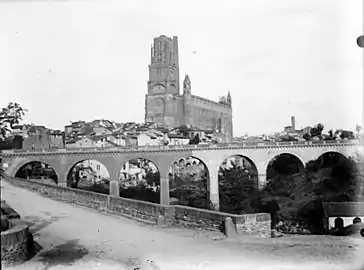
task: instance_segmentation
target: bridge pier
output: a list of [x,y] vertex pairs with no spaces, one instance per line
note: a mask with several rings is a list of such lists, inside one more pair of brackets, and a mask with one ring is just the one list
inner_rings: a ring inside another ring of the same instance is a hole
[[58,182],[58,184],[57,185],[61,187],[67,187],[67,183],[65,182]]
[[169,178],[164,177],[162,178],[161,176],[160,183],[160,204],[163,205],[169,205],[170,200],[169,193]]
[[261,190],[265,187],[267,183],[266,174],[259,174],[258,177],[258,189]]
[[219,211],[219,190],[218,175],[218,171],[213,169],[212,166],[210,166],[208,184],[208,197],[210,205],[209,206],[213,208],[210,210],[214,210]]
[[120,183],[116,180],[111,180],[110,183],[110,189],[109,193],[111,196],[120,197],[119,184]]

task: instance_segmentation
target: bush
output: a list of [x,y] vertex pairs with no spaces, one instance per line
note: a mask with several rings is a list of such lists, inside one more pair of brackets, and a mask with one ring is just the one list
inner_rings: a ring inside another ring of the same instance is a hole
[[3,215],[1,215],[1,232],[8,230],[10,226],[9,221],[7,216]]

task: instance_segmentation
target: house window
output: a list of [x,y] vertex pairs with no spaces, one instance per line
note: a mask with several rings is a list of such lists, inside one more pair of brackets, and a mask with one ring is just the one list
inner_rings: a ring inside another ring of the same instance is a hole
[[100,165],[97,165],[97,170],[100,171]]

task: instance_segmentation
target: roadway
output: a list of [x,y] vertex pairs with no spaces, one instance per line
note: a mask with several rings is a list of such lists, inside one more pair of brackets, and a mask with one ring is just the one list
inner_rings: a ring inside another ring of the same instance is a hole
[[357,269],[363,257],[358,254],[364,254],[364,239],[344,238],[321,236],[294,236],[272,239],[261,240],[250,238],[229,240],[223,239],[216,233],[199,232],[181,229],[164,229],[138,223],[129,219],[106,215],[84,208],[49,199],[27,190],[15,187],[2,180],[1,185],[1,197],[21,215],[22,219],[30,223],[34,235],[34,239],[43,249],[31,260],[21,265],[7,269],[47,270],[62,269],[132,269],[148,260],[154,260],[158,267],[140,269],[166,269],[170,270],[189,269],[233,269],[244,270],[285,269],[289,270],[296,269]]

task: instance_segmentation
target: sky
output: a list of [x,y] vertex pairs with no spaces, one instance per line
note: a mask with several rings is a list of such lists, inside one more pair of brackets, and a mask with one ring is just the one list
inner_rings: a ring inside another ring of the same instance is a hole
[[280,131],[290,123],[290,116],[296,116],[296,128],[323,123],[326,131],[331,128],[355,129],[355,125],[363,122],[362,98],[363,50],[356,45],[356,38],[363,33],[363,1],[359,0],[248,0],[125,0],[121,1],[107,0],[0,0],[0,107],[5,107],[10,101],[19,103],[28,110],[23,123],[34,123],[56,129],[63,129],[70,121],[104,119],[120,122],[143,122],[150,58],[150,48],[154,38],[160,35],[178,36],[179,46],[180,76],[182,81],[186,72],[191,80],[192,94],[215,100],[230,91],[232,97],[234,136],[240,136],[246,133],[253,135]]

